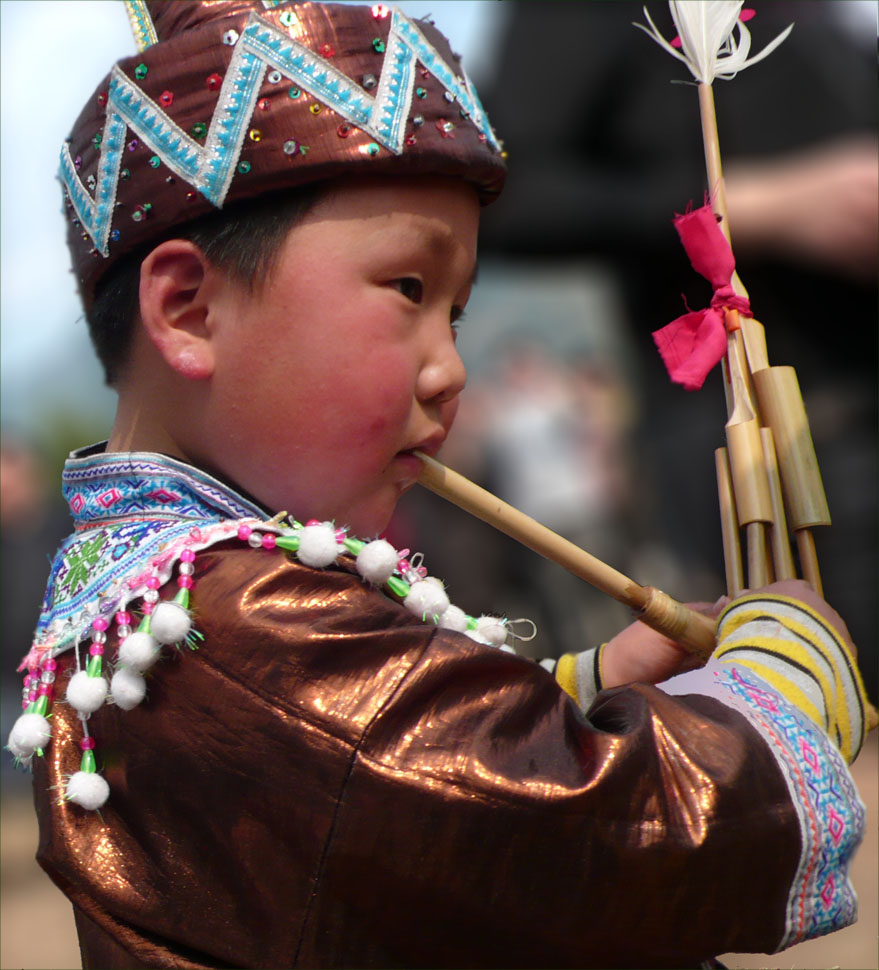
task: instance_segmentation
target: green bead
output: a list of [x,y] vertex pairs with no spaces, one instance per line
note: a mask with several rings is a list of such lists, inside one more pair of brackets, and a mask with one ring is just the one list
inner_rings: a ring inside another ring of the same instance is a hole
[[141,622],[138,627],[137,632],[146,633],[151,633],[151,625],[150,614],[146,614],[143,618]]
[[49,699],[47,695],[40,695],[36,701],[34,707],[34,712],[43,716],[46,716],[48,711]]
[[346,538],[343,543],[346,549],[354,555],[358,555],[367,544],[363,541],[352,537],[350,538]]
[[185,609],[189,609],[189,600],[190,598],[189,589],[185,587],[181,587],[175,596],[173,602]]
[[403,580],[395,576],[391,576],[387,581],[387,585],[393,593],[399,597],[404,598],[409,594],[410,590],[409,584]]
[[87,675],[90,677],[97,677],[101,676],[102,670],[102,655],[94,655],[89,658],[87,669]]
[[296,536],[279,536],[276,540],[276,546],[288,551],[294,552],[297,551],[300,545],[300,539]]
[[83,752],[80,768],[83,772],[90,773],[96,773],[96,764],[93,749],[88,749]]

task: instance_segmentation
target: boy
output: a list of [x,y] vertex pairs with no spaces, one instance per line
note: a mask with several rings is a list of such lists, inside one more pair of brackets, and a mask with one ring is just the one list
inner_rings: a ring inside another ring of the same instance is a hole
[[[721,620],[719,649],[707,668],[652,688],[688,664],[672,643],[634,625],[602,649],[560,660],[557,676],[509,651],[504,620],[466,617],[418,562],[379,538],[400,495],[417,477],[415,450],[435,453],[451,425],[465,375],[453,338],[475,274],[479,207],[501,189],[505,163],[473,91],[439,33],[382,8],[234,3],[129,4],[144,44],[141,54],[120,64],[80,117],[61,163],[71,209],[73,255],[96,345],[121,401],[109,442],[72,456],[64,485],[78,528],[54,562],[26,678],[27,710],[9,738],[15,755],[34,762],[41,863],[73,902],[85,967],[471,966],[684,966],[732,949],[772,950],[852,921],[855,903],[844,872],[863,825],[863,811],[841,757],[854,758],[863,736],[863,702],[843,622],[802,584],[781,585],[733,604]],[[202,639],[198,654],[161,648]]]

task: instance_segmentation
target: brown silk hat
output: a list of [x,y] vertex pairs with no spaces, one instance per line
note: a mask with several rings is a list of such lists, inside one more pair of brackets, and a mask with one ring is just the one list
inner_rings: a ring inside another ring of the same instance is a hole
[[501,192],[506,163],[475,90],[445,38],[429,21],[414,21],[382,4],[370,6],[242,0],[126,1],[140,53],[117,63],[80,115],[61,153],[60,171],[70,222],[68,237],[76,275],[86,307],[92,302],[96,285],[117,259],[145,244],[166,238],[175,228],[233,202],[341,175],[446,175],[471,181],[485,204]]

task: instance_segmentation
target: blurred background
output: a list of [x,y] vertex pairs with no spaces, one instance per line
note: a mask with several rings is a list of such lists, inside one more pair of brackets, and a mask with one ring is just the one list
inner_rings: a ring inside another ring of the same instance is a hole
[[[690,203],[701,204],[706,189],[696,94],[684,69],[630,24],[644,21],[640,3],[513,0],[437,0],[398,4],[409,16],[432,16],[460,53],[510,157],[511,172],[504,200],[485,212],[478,281],[458,341],[471,377],[455,430],[441,456],[445,462],[638,580],[686,600],[717,598],[724,586],[712,451],[722,444],[725,410],[719,372],[695,395],[670,385],[649,334],[691,307],[706,306],[711,290],[689,265],[670,220]],[[797,24],[788,40],[765,61],[715,90],[734,251],[757,316],[766,326],[771,362],[797,367],[835,525],[815,534],[827,595],[851,627],[871,697],[877,697],[876,541],[877,347],[877,3],[872,0],[759,1],[749,27],[757,51],[790,22]],[[123,4],[66,0],[0,0],[2,275],[2,482],[2,727],[4,739],[19,708],[18,660],[28,647],[51,556],[69,527],[57,480],[69,450],[107,435],[115,404],[93,360],[67,257],[56,168],[59,148],[77,114],[113,61],[135,51]],[[599,643],[629,621],[623,608],[427,492],[409,493],[392,527],[392,540],[423,552],[433,574],[449,578],[453,600],[470,612],[491,611],[535,620],[539,636],[522,648],[542,657]],[[70,908],[32,861],[36,843],[28,778],[2,759],[2,868],[0,968],[79,966]],[[877,749],[875,732],[854,769],[873,822],[854,871],[863,913],[857,927],[773,957],[725,956],[729,967],[877,967]],[[674,33],[665,3],[648,3],[651,16],[670,39]]]

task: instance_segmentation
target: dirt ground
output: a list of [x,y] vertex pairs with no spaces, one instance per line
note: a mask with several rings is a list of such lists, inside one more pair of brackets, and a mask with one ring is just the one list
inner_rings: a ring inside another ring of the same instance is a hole
[[[36,827],[28,793],[22,784],[4,784],[0,829],[0,970],[75,970],[81,966],[71,910],[65,899],[36,865],[33,858],[36,844]],[[879,796],[879,732],[874,731],[852,771],[868,810],[868,832],[853,867],[853,880],[860,899],[860,918],[856,925],[831,936],[797,946],[774,956],[755,954],[727,954],[719,959],[730,968],[770,968],[774,970],[875,970],[879,965],[879,863],[879,832],[876,824]]]

